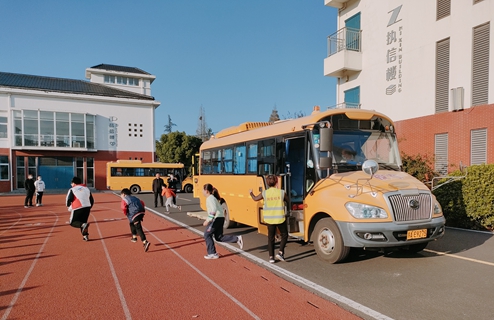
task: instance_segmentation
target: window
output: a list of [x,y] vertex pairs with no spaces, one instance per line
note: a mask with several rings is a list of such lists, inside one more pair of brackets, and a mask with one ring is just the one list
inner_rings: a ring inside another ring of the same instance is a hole
[[201,173],[204,174],[209,174],[212,172],[211,168],[212,164],[211,157],[211,151],[203,151],[202,154]]
[[218,151],[212,151],[212,157],[211,155],[212,165],[212,173],[217,173],[215,174],[221,173],[221,159],[222,151],[220,150],[216,150]]
[[436,43],[436,68],[435,91],[435,113],[448,112],[449,94],[449,74],[450,66],[449,68],[450,60],[450,38],[443,40]]
[[489,50],[490,42],[490,23],[489,23],[473,28],[473,41],[472,64],[472,105],[480,105],[488,103],[489,75],[489,66],[490,54]]
[[0,180],[9,180],[9,161],[8,156],[0,156]]
[[5,112],[0,112],[0,138],[8,138],[8,120],[7,113]]
[[257,171],[257,152],[258,148],[257,143],[250,143],[252,144],[248,144],[247,164],[247,172],[250,173],[256,173]]
[[442,134],[436,134],[435,137],[435,171],[439,172],[440,174],[444,175],[448,173],[448,133]]
[[487,128],[471,130],[471,146],[470,165],[476,165],[483,164],[487,163]]
[[439,20],[445,17],[450,16],[451,12],[451,0],[437,0],[437,5],[436,20]]
[[258,174],[261,175],[274,174],[275,172],[276,157],[275,156],[275,139],[269,139],[271,140],[260,141],[258,145],[259,154],[258,163]]
[[233,173],[233,148],[223,149],[223,160],[224,172],[227,173]]
[[88,148],[93,149],[95,146],[94,140],[95,132],[95,116],[81,113],[52,112],[46,111],[21,110],[13,110],[14,128],[14,146],[21,146],[44,147]]
[[359,108],[360,104],[360,86],[344,91],[344,101],[347,109],[348,108]]
[[122,76],[118,76],[104,75],[104,83],[108,83],[113,84],[115,83],[123,85],[139,86],[139,79],[135,78],[124,77]]
[[246,147],[244,146],[236,146],[235,148],[234,161],[234,174],[245,174],[246,170]]

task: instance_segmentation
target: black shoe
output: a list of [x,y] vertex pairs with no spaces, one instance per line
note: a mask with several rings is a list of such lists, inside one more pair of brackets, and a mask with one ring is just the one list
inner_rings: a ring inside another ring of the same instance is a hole
[[136,243],[137,242],[137,238],[136,237],[132,237],[131,240],[131,242]]
[[143,244],[144,248],[144,251],[147,252],[149,248],[150,244],[150,242],[146,240],[147,241]]
[[83,240],[87,242],[89,239],[88,238],[88,234],[87,234],[83,236]]

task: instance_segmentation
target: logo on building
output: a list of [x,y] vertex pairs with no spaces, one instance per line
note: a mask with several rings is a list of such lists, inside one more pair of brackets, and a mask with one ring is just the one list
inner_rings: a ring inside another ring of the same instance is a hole
[[389,84],[386,90],[386,95],[391,95],[398,91],[398,93],[402,93],[402,63],[403,43],[402,39],[403,31],[403,26],[396,24],[401,21],[398,17],[402,7],[402,4],[400,6],[390,11],[391,15],[387,25],[388,29],[386,37],[386,69],[385,76],[386,80]]
[[112,148],[116,148],[118,139],[118,123],[115,122],[119,119],[118,118],[114,116],[110,116],[109,119],[108,135],[109,147]]
[[396,85],[391,85],[387,87],[386,90],[386,95],[391,95],[396,92]]

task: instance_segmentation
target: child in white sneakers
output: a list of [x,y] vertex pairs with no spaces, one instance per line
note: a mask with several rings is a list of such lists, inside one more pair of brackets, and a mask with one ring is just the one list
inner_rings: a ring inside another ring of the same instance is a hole
[[169,213],[169,207],[178,208],[180,212],[181,210],[181,206],[178,206],[173,203],[173,200],[176,195],[174,191],[172,189],[165,185],[162,189],[162,196],[165,196],[166,199],[165,204],[166,209],[166,213]]

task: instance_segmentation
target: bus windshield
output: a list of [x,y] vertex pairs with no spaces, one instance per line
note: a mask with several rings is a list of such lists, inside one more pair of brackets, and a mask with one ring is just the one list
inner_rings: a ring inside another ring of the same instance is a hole
[[[395,134],[390,132],[374,131],[364,131],[358,130],[356,131],[335,131],[333,137],[333,168],[334,172],[344,172],[361,170],[361,166],[365,160],[375,160],[379,165],[380,169],[400,171],[402,164],[397,142]],[[320,176],[328,176],[323,171]]]

